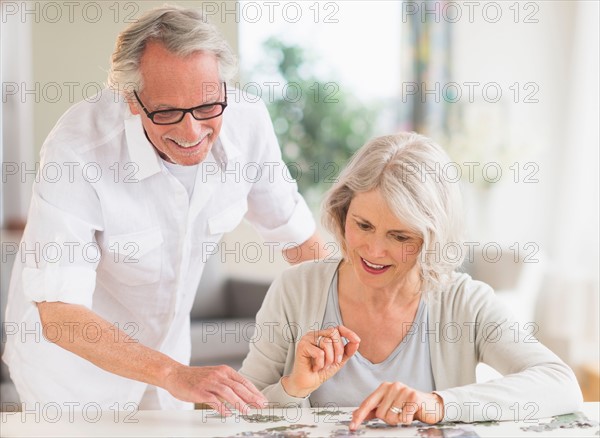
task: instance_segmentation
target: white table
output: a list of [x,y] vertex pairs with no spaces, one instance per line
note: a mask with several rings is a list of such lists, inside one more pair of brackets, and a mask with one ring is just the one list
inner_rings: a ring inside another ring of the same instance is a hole
[[[43,409],[26,413],[22,412],[0,413],[0,436],[5,437],[108,437],[227,437],[246,432],[259,432],[274,427],[295,425],[295,432],[307,432],[309,437],[330,437],[334,431],[348,431],[348,428],[338,422],[350,419],[351,408],[341,408],[342,414],[324,414],[323,411],[333,411],[337,409],[302,409],[296,408],[261,410],[261,414],[283,416],[284,420],[278,422],[258,423],[248,422],[238,416],[224,418],[218,417],[214,411],[206,410],[182,411],[99,411],[90,406],[86,412],[64,410],[59,412],[56,406],[50,406]],[[477,424],[467,425],[461,424],[442,430],[418,431],[423,425],[416,426],[373,429],[361,426],[361,437],[408,436],[461,436],[458,428],[474,430],[481,437],[503,437],[522,436],[535,437],[599,436],[600,403],[586,403],[583,412],[588,419],[595,422],[595,426],[587,428],[557,429],[543,432],[523,431],[522,427],[534,426],[549,422],[553,419],[525,422],[503,422],[492,425]],[[302,425],[315,427],[300,427]]]

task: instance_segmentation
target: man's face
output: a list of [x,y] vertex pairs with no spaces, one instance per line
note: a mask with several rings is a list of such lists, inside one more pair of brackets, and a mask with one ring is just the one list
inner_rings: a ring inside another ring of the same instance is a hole
[[[212,54],[196,52],[184,58],[175,55],[167,51],[161,43],[151,42],[147,44],[141,59],[140,68],[144,83],[143,88],[138,94],[140,100],[149,112],[166,109],[181,108],[186,109],[209,103],[225,101],[224,87],[219,78],[217,58]],[[193,118],[192,114],[187,113],[179,123],[168,125],[156,125],[147,117],[139,103],[134,98],[129,104],[132,113],[141,115],[142,124],[150,140],[163,159],[181,165],[196,165],[206,158],[219,134],[222,124],[222,116],[207,120],[200,121]]]

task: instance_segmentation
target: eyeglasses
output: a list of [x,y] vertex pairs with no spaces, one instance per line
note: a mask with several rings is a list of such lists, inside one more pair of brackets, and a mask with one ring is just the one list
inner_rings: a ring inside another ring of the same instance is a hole
[[174,108],[149,112],[141,101],[136,91],[134,89],[134,94],[146,115],[154,124],[163,125],[177,124],[182,121],[186,113],[190,113],[196,120],[208,120],[221,116],[227,106],[227,92],[226,85],[224,82],[225,100],[222,102],[216,102],[202,105],[187,109]]

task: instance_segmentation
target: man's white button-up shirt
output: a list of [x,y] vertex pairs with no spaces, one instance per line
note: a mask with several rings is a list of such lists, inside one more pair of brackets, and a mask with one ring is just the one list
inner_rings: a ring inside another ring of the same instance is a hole
[[[199,166],[191,199],[183,186],[166,168],[145,135],[139,115],[132,115],[122,97],[106,89],[95,100],[78,103],[63,115],[44,143],[26,228],[13,271],[5,322],[8,335],[4,359],[9,365],[12,377],[26,401],[75,402],[82,408],[88,403],[96,403],[106,409],[126,409],[125,403],[138,403],[147,385],[114,375],[44,339],[35,302],[56,301],[84,305],[142,343],[187,365],[190,357],[189,314],[205,263],[224,233],[233,230],[245,217],[272,247],[284,249],[285,245],[301,244],[313,234],[315,225],[312,215],[285,167],[267,110],[261,101],[253,103],[236,94],[225,111],[220,135],[208,157]],[[164,409],[185,407],[162,389],[158,396]],[[69,335],[68,327],[49,327],[44,334],[49,339]],[[83,332],[92,342],[97,333],[91,325]]]

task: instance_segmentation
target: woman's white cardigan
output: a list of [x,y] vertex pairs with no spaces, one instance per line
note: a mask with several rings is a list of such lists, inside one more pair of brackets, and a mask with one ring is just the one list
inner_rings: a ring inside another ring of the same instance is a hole
[[[444,421],[457,421],[466,422],[496,420],[522,420],[546,417],[573,412],[581,409],[582,395],[572,370],[532,335],[524,331],[497,299],[491,287],[464,274],[456,274],[452,282],[444,292],[427,295],[428,329],[422,331],[428,336],[432,368],[436,391],[444,401]],[[294,404],[309,408],[309,400],[289,396],[280,384],[280,378],[292,371],[295,355],[295,344],[304,333],[321,328],[329,288],[340,260],[306,262],[287,269],[273,282],[257,315],[256,330],[250,345],[250,351],[239,372],[253,382],[270,401],[282,406]],[[483,383],[476,383],[476,365],[482,361],[503,374],[502,378]]]

